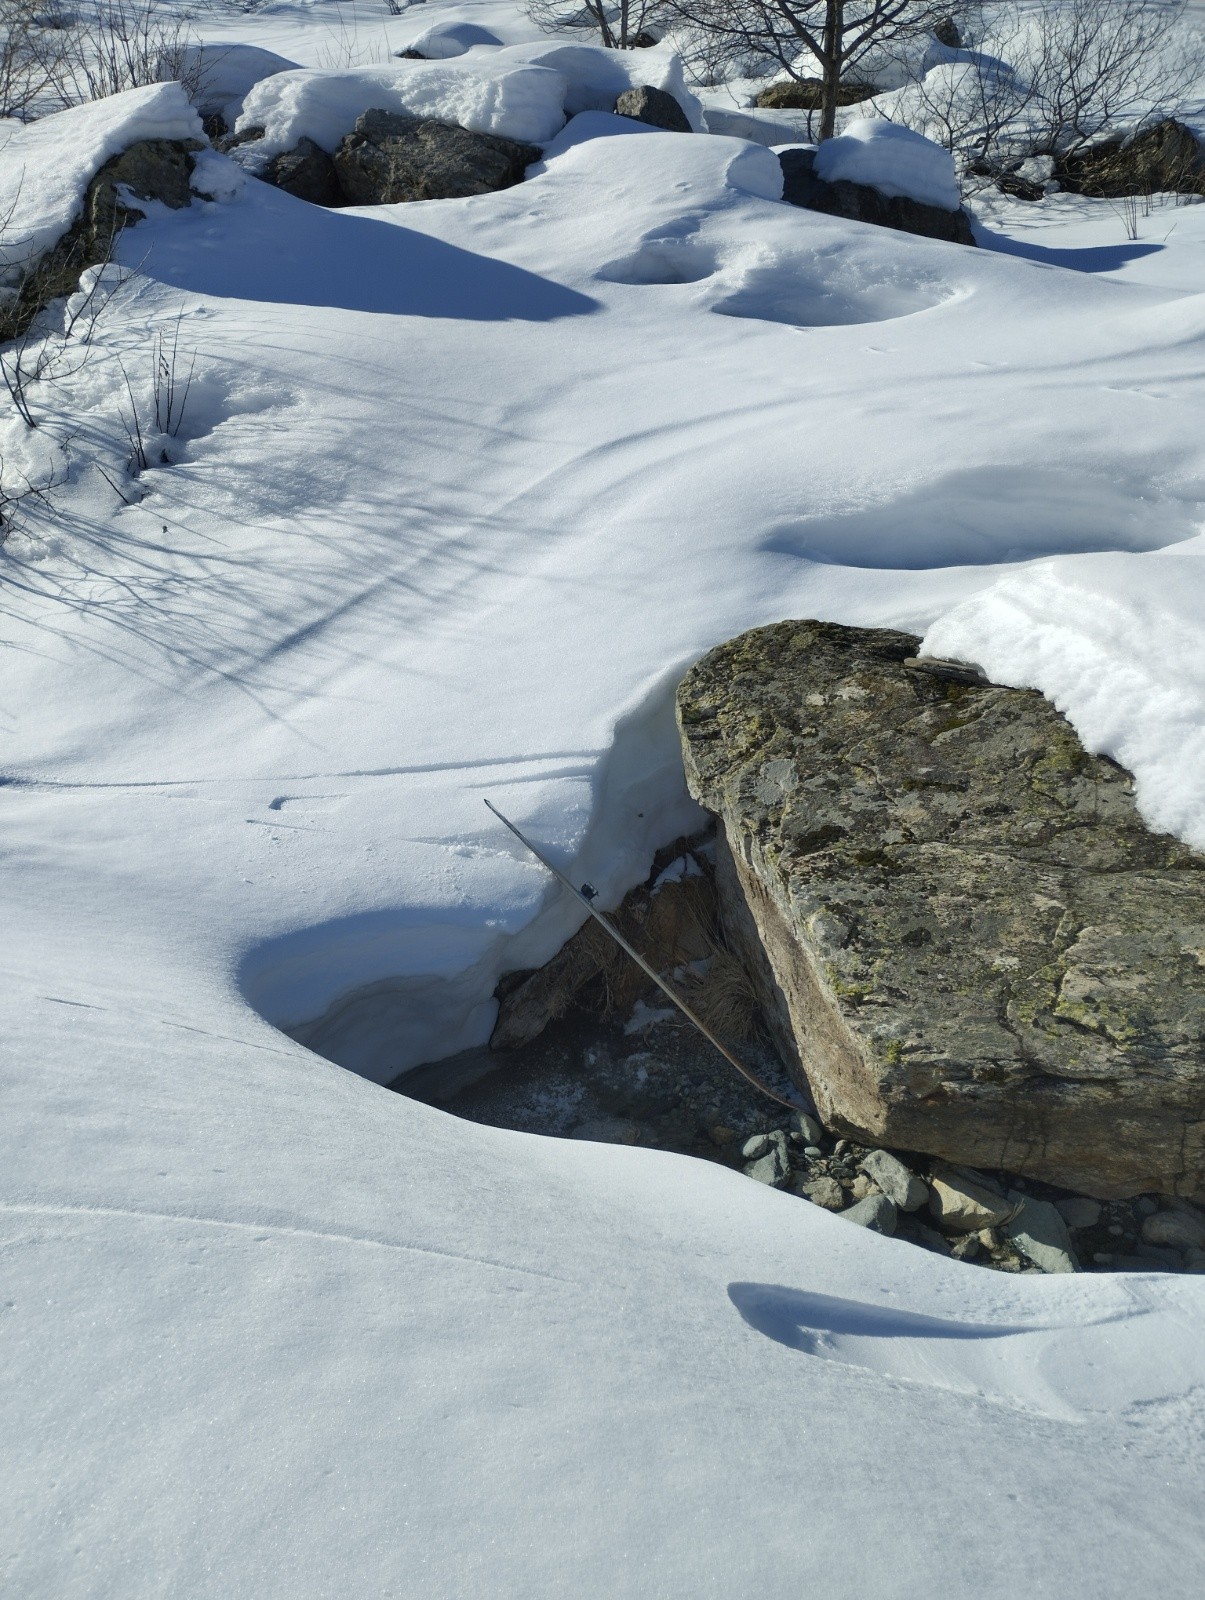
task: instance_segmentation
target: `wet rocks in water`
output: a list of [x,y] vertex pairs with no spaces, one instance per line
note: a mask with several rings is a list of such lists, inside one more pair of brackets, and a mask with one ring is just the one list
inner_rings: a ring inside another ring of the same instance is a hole
[[[1029,1176],[1096,1198],[1153,1192],[1205,1198],[1205,961],[1205,858],[1141,822],[1126,772],[1085,751],[1068,723],[1039,693],[990,685],[974,667],[916,659],[917,640],[901,633],[795,621],[755,630],[708,653],[679,688],[678,709],[690,792],[722,821],[716,872],[726,930],[741,950],[784,1058],[808,1087],[825,1124],[869,1144],[922,1151],[952,1162]],[[997,1204],[965,1230],[1003,1220]]]
[[502,190],[522,181],[526,168],[542,156],[538,148],[499,136],[475,133],[457,126],[374,108],[362,114],[334,153],[333,162],[340,186],[350,204],[363,205],[465,197]]

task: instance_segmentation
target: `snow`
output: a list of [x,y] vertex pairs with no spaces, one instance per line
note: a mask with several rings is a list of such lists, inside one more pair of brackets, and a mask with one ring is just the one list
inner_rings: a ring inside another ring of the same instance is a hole
[[203,114],[220,113],[229,127],[233,127],[249,90],[262,80],[277,73],[297,69],[297,63],[268,50],[249,44],[213,41],[185,45],[180,52],[177,70],[179,78],[187,85],[193,102]]
[[464,54],[475,46],[501,46],[502,40],[488,29],[473,23],[463,22],[442,25],[436,24],[412,40],[409,47],[427,59],[450,59]]
[[176,140],[203,138],[200,120],[178,83],[164,83],[141,88],[28,124],[0,128],[0,218],[6,219],[0,242],[0,284],[40,258],[71,226],[79,214],[86,186],[107,161],[136,141],[153,139]]
[[265,136],[240,149],[240,157],[261,166],[271,156],[293,148],[304,136],[331,153],[366,109],[384,109],[462,126],[471,131],[537,143],[551,139],[564,123],[565,81],[556,71],[520,63],[503,68],[495,64],[499,52],[493,52],[488,70],[477,70],[462,59],[454,63],[401,61],[340,71],[302,70],[274,74],[255,85],[245,97],[236,132],[262,125]]
[[839,136],[822,142],[817,150],[815,174],[826,182],[846,181],[873,187],[885,195],[905,197],[946,210],[957,210],[962,202],[953,159],[947,150],[907,127],[878,118],[861,117],[847,124]]
[[[668,1154],[537,1138],[459,1122],[371,1081],[487,1037],[498,974],[548,957],[581,917],[481,804],[486,795],[609,904],[648,872],[654,850],[693,826],[672,719],[672,691],[690,661],[739,629],[793,615],[899,627],[1053,695],[1090,742],[1132,765],[1146,816],[1195,839],[1202,824],[1205,207],[1157,209],[1134,242],[1106,202],[986,210],[977,251],[783,207],[772,153],[740,139],[662,134],[591,109],[557,134],[528,183],[471,200],[325,213],[205,157],[203,189],[223,198],[149,216],[119,241],[125,273],[85,360],[32,387],[39,429],[0,414],[0,456],[31,471],[54,451],[67,476],[51,510],[26,501],[2,547],[4,951],[0,1205],[5,1267],[0,1424],[6,1589],[17,1595],[497,1596],[900,1595],[1195,1595],[1201,1556],[1202,1279],[1149,1275],[1005,1278],[888,1241],[733,1174]],[[183,427],[137,481],[128,481],[121,359],[144,415],[151,406],[153,335],[176,329],[195,370]],[[67,206],[133,98],[29,129],[43,152],[27,216]],[[328,10],[280,5],[219,28],[317,67]],[[474,21],[518,45],[498,3],[423,7],[422,26]],[[314,1037],[361,1077],[279,1031],[319,1019]],[[383,22],[395,50],[417,23]]]

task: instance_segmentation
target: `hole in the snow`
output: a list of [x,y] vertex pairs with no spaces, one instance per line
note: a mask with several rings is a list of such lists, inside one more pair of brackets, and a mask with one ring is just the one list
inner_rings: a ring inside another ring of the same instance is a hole
[[680,240],[668,239],[646,242],[632,255],[600,268],[596,276],[603,281],[636,285],[672,285],[699,282],[711,276],[715,270],[714,254],[699,245]]
[[[855,1218],[888,1233],[941,1255],[1017,1274],[1054,1270],[1049,1253],[1028,1254],[1011,1220],[1025,1199],[1052,1202],[1068,1220],[1081,1268],[1161,1270],[1149,1252],[1138,1268],[1144,1215],[1157,1207],[1150,1197],[1103,1203],[1006,1173],[967,1173],[964,1180],[998,1203],[1003,1221],[985,1227],[934,1215],[928,1201],[935,1172],[952,1170],[924,1155],[879,1150],[824,1129],[809,1111],[790,1113],[747,1084],[593,921],[588,923],[543,969],[509,975],[498,987],[500,1008],[492,1042],[413,1069],[389,1084],[396,1092],[480,1124],[543,1135],[672,1151],[720,1164],[836,1213],[859,1209]],[[671,980],[708,1025],[760,1079],[777,1092],[796,1099],[758,1005],[757,986],[723,935],[713,869],[714,842],[702,835],[660,852],[648,881],[629,895],[614,918],[647,961]],[[881,1214],[886,1191],[913,1185],[885,1225]]]

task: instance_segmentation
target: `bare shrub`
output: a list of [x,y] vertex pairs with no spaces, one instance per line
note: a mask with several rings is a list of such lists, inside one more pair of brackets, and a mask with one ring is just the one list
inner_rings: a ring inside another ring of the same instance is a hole
[[842,84],[860,79],[859,69],[874,55],[886,56],[903,49],[905,41],[930,37],[934,28],[954,21],[973,8],[965,0],[666,0],[666,7],[688,37],[687,52],[711,53],[710,72],[714,75],[720,62],[744,76],[782,75],[798,83],[820,81],[820,139],[833,135]]
[[64,107],[117,94],[132,88],[175,79],[183,82],[187,90],[196,90],[184,69],[186,48],[192,38],[186,21],[159,6],[158,0],[94,0],[90,9],[84,12],[64,40],[53,83]]
[[1045,0],[1039,5],[1011,3],[982,8],[976,24],[967,29],[958,58],[927,72],[919,68],[892,115],[943,143],[970,168],[1000,166],[1034,155],[1050,155],[1065,163],[1110,134],[1180,113],[1205,69],[1205,54],[1200,37],[1185,27],[1186,0]]
[[653,37],[651,30],[659,27],[668,9],[663,0],[617,0],[612,5],[605,0],[525,0],[524,10],[531,21],[547,33],[574,32],[592,35],[595,41],[607,49],[631,49],[650,42]]

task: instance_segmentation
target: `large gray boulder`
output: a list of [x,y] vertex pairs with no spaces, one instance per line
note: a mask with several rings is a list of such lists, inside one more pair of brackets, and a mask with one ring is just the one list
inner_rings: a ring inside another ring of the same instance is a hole
[[339,207],[346,203],[332,158],[313,141],[304,136],[295,148],[274,158],[264,173],[265,180],[297,198],[326,207]]
[[1171,117],[1158,122],[1129,137],[1109,139],[1059,160],[1054,172],[1063,188],[1094,197],[1148,196],[1162,191],[1205,195],[1205,151],[1191,128]]
[[680,685],[678,711],[690,792],[722,821],[718,877],[723,917],[750,964],[783,1056],[829,1126],[867,1143],[930,1153],[968,1166],[1026,1174],[1102,1198],[1153,1191],[1205,1199],[1205,858],[1142,824],[1127,772],[1085,751],[1067,722],[1041,694],[990,685],[974,668],[916,660],[917,641],[907,634],[802,621],[753,630],[707,654]]
[[778,152],[784,179],[783,200],[799,207],[936,239],[973,246],[975,241],[970,219],[964,209],[948,210],[903,196],[888,196],[871,186],[843,180],[828,182],[814,172],[815,150],[792,146]]
[[342,189],[350,204],[381,204],[445,198],[460,198],[504,189],[522,181],[527,166],[542,158],[537,147],[395,112],[373,109],[362,114],[334,154],[334,166]]
[[639,86],[620,93],[615,106],[615,113],[662,130],[689,133],[693,131],[690,122],[678,101],[666,91],[650,86]]

